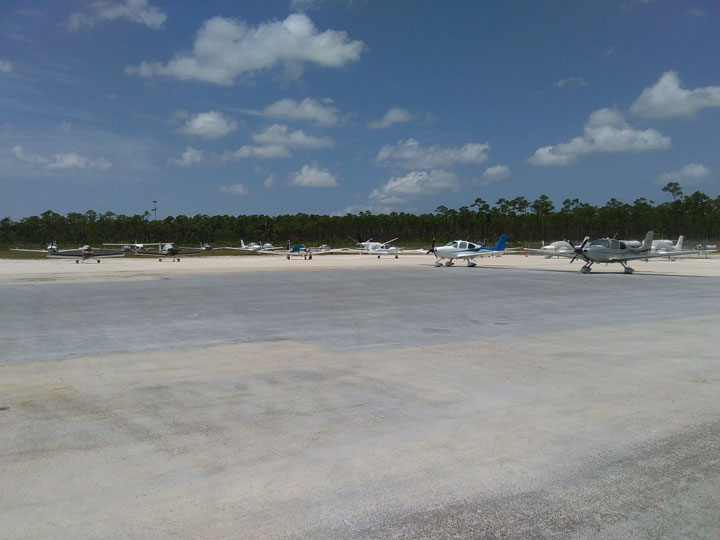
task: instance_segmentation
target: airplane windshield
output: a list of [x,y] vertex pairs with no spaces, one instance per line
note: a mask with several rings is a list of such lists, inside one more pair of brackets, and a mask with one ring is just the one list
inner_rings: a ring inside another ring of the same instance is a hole
[[447,246],[452,247],[457,247],[457,242],[453,241],[454,242],[449,242],[445,245]]
[[601,240],[596,240],[591,242],[590,245],[600,246],[602,247],[609,248],[609,240],[607,239],[599,239]]

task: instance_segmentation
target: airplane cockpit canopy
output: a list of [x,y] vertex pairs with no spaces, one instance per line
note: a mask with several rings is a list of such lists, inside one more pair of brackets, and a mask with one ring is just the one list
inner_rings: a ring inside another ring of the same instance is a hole
[[591,241],[589,245],[593,245],[602,247],[607,248],[611,247],[610,246],[610,240],[608,239],[601,239],[597,240]]
[[457,248],[458,246],[458,242],[456,241],[451,241],[446,244],[446,246],[451,247]]

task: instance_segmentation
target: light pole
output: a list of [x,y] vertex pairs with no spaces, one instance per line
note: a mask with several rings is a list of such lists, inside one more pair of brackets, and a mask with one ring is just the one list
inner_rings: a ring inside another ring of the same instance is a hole
[[153,210],[154,214],[154,219],[156,222],[157,216],[157,201],[155,200],[153,200],[154,206],[152,210]]

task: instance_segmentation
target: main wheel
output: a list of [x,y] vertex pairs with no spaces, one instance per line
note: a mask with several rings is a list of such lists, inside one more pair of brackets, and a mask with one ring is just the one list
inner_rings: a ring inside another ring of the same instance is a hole
[[584,274],[588,274],[591,270],[591,268],[590,267],[586,265],[581,268],[581,272]]
[[624,269],[624,273],[627,274],[632,274],[634,271],[635,270],[629,267],[625,267]]

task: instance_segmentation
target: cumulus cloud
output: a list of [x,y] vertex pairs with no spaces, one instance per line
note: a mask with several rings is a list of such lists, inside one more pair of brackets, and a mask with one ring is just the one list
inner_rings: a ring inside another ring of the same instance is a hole
[[490,148],[489,143],[469,143],[459,148],[432,146],[423,148],[415,139],[410,138],[405,141],[401,141],[396,145],[384,145],[374,160],[381,165],[398,165],[410,169],[416,168],[429,169],[457,164],[476,164],[484,162],[488,157],[487,153]]
[[173,165],[185,167],[193,166],[198,165],[204,162],[205,158],[204,154],[202,150],[198,150],[191,147],[187,147],[185,151],[181,155],[179,158],[170,158],[169,163]]
[[482,177],[473,181],[474,184],[484,186],[507,179],[512,175],[509,167],[505,165],[497,165],[488,168],[484,171]]
[[275,145],[289,148],[306,149],[313,149],[328,148],[334,146],[334,142],[332,138],[328,137],[319,137],[305,134],[302,130],[290,131],[288,126],[275,124],[263,131],[252,135],[253,140],[258,144],[267,145]]
[[88,10],[81,12],[76,12],[70,15],[66,23],[67,28],[71,31],[75,32],[85,28],[89,28],[106,21],[110,21],[124,18],[136,23],[141,24],[153,29],[160,29],[164,25],[167,15],[149,4],[147,0],[127,0],[121,1],[97,0],[89,4]]
[[248,192],[243,184],[238,183],[236,184],[219,186],[218,191],[224,193],[241,196],[247,196]]
[[311,98],[306,98],[299,102],[292,99],[284,99],[276,102],[256,113],[262,116],[273,118],[297,120],[309,121],[324,125],[335,125],[338,121],[338,111],[335,107],[331,106],[332,100],[328,99],[324,100],[325,105]]
[[12,148],[11,152],[17,160],[39,166],[49,170],[82,169],[91,169],[106,170],[112,167],[112,163],[102,156],[95,158],[91,158],[74,152],[64,153],[57,153],[50,157],[26,153],[22,147],[18,145]]
[[291,184],[296,186],[311,187],[333,187],[338,185],[335,176],[330,173],[327,169],[321,169],[316,163],[304,165],[301,170],[294,173],[291,179]]
[[408,199],[435,194],[446,189],[456,192],[460,189],[460,182],[455,174],[449,171],[433,169],[429,172],[425,171],[413,171],[402,177],[393,177],[384,185],[371,191],[369,198],[373,205],[382,205],[391,206],[406,203]]
[[127,66],[126,72],[146,77],[161,75],[186,80],[195,80],[222,85],[231,85],[238,76],[247,75],[282,64],[298,77],[305,63],[312,63],[325,67],[338,68],[358,59],[365,47],[362,41],[350,40],[346,32],[331,30],[320,32],[306,14],[292,14],[282,21],[271,21],[254,27],[241,20],[230,19],[218,16],[207,20],[199,30],[191,53],[178,54],[166,64],[159,62],[144,62],[137,66]]
[[685,186],[693,185],[701,183],[708,179],[710,175],[710,170],[704,165],[696,163],[690,163],[679,169],[666,172],[660,175],[657,180],[657,184],[666,184],[667,182],[676,181]]
[[270,174],[263,183],[263,187],[267,188],[271,188],[275,187],[276,183],[274,174]]
[[405,123],[412,120],[412,114],[406,109],[396,107],[388,110],[384,117],[378,121],[372,121],[368,123],[368,128],[373,129],[384,129],[398,123]]
[[660,78],[656,84],[651,87],[644,89],[641,95],[633,104],[630,109],[632,113],[648,118],[661,119],[676,117],[692,117],[698,111],[704,108],[715,107],[720,107],[720,86],[711,86],[689,90],[681,88],[679,76],[673,71],[667,71]]
[[0,72],[7,73],[12,71],[13,67],[12,62],[8,60],[0,59]]
[[286,158],[290,157],[290,153],[286,147],[279,145],[244,145],[236,150],[224,152],[221,157],[221,161],[236,160],[251,158],[267,159]]
[[588,154],[601,153],[637,152],[664,149],[670,148],[671,139],[652,129],[642,130],[637,130],[628,125],[621,113],[612,109],[605,108],[593,112],[584,127],[582,136],[576,137],[567,142],[539,148],[529,160],[532,164],[542,166],[566,166],[576,162],[579,156]]
[[207,139],[217,139],[237,129],[237,123],[227,118],[221,113],[217,111],[211,111],[202,113],[189,118],[181,129],[183,133],[200,136]]

